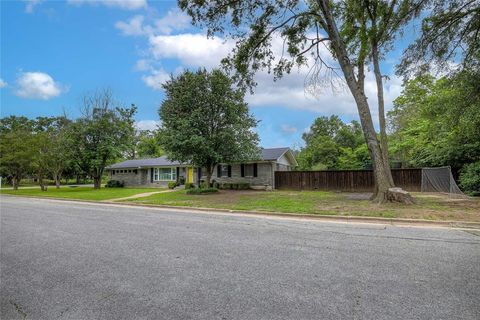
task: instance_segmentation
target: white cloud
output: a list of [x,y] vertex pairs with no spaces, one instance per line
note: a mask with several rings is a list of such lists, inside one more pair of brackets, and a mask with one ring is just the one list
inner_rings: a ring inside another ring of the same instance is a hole
[[147,6],[147,0],[68,0],[67,3],[73,5],[79,6],[85,4],[99,5],[103,5],[109,7],[114,7],[127,10],[136,10],[148,7]]
[[0,89],[6,87],[8,85],[4,80],[0,78]]
[[151,65],[149,60],[145,59],[138,59],[134,67],[134,70],[137,71],[144,71],[151,70]]
[[191,20],[189,16],[177,8],[176,9],[168,11],[167,15],[155,21],[155,25],[156,29],[159,33],[165,34],[169,34],[174,31],[183,30],[189,27]]
[[146,31],[145,31],[143,27],[143,23],[144,17],[141,15],[135,15],[135,16],[131,18],[128,22],[120,21],[116,22],[115,27],[120,30],[121,30],[124,35],[131,36],[137,36],[144,35]]
[[16,87],[15,94],[20,97],[32,99],[40,99],[47,100],[54,97],[58,96],[67,89],[59,83],[54,81],[52,77],[46,73],[40,72],[24,72],[19,75],[16,81],[17,86]]
[[141,120],[134,123],[137,130],[155,130],[159,127],[161,123],[160,121],[150,120]]
[[208,38],[202,34],[196,34],[187,33],[175,35],[161,35],[149,37],[149,50],[153,58],[157,59],[170,58],[174,58],[179,59],[184,66],[195,67],[205,67],[209,68],[219,66],[221,59],[229,54],[234,45],[232,41],[226,42],[222,39],[218,37]]
[[162,90],[162,84],[170,78],[170,75],[162,69],[157,69],[159,70],[152,70],[150,75],[146,75],[142,76],[142,79],[147,86],[155,90]]
[[282,132],[290,134],[295,133],[298,131],[298,128],[294,126],[292,126],[288,124],[282,124],[281,126],[281,130]]
[[33,13],[35,6],[36,6],[41,3],[45,1],[43,0],[24,0],[26,1],[25,12],[28,13]]

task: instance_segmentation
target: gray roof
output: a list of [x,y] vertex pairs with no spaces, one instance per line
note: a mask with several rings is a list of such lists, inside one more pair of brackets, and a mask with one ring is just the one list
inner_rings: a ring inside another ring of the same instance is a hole
[[111,169],[132,168],[152,167],[155,166],[162,166],[181,165],[181,163],[177,161],[172,161],[168,160],[166,156],[162,156],[162,157],[146,159],[142,159],[128,160],[108,166],[107,169]]
[[291,150],[287,147],[282,147],[284,148],[275,148],[261,149],[261,157],[263,161],[271,161],[276,160],[282,156],[283,154],[289,150]]
[[[108,166],[107,169],[112,169],[135,168],[140,168],[162,166],[172,166],[187,165],[177,161],[171,161],[167,159],[167,156],[163,156],[158,158],[142,159],[128,160]],[[287,146],[282,148],[275,148],[261,149],[261,161],[274,161],[281,157],[284,153],[290,150]]]

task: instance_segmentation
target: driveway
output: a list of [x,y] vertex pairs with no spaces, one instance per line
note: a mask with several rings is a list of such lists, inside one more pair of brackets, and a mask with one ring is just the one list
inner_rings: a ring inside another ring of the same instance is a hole
[[192,213],[173,210],[153,209],[102,204],[90,204],[1,196],[0,260],[1,274],[0,319],[450,319],[480,319],[480,236],[457,230],[328,223],[302,220],[237,216],[225,214]]

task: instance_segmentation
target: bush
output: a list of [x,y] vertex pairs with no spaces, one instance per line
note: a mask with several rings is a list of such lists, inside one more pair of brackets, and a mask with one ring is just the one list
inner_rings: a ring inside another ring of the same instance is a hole
[[168,183],[168,187],[169,189],[173,189],[178,185],[177,182],[173,181],[169,182]]
[[180,175],[178,182],[179,180],[179,185],[181,185],[185,184],[185,177],[181,176]]
[[194,183],[185,183],[185,189],[187,190],[192,189],[196,188],[195,187]]
[[238,189],[241,190],[246,190],[250,189],[250,184],[248,183],[238,183]]
[[460,179],[460,185],[465,192],[471,195],[480,196],[480,161],[465,165],[460,172],[459,181]]
[[185,192],[188,194],[193,195],[205,194],[216,193],[218,192],[218,189],[216,188],[197,188],[193,189],[189,189]]
[[212,186],[214,187],[212,188],[220,189],[221,187],[220,183],[216,182],[213,182]]
[[124,187],[124,183],[123,181],[115,180],[110,180],[106,183],[105,187],[108,188],[120,188]]

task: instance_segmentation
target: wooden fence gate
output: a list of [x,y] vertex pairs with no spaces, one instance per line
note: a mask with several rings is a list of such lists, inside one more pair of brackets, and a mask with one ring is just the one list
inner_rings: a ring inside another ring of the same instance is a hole
[[[275,189],[282,189],[311,190],[327,190],[338,191],[361,192],[372,192],[374,187],[373,170],[329,170],[327,171],[275,171]],[[408,191],[420,191],[421,187],[421,183],[422,169],[392,169],[392,175],[396,186],[400,187]]]

